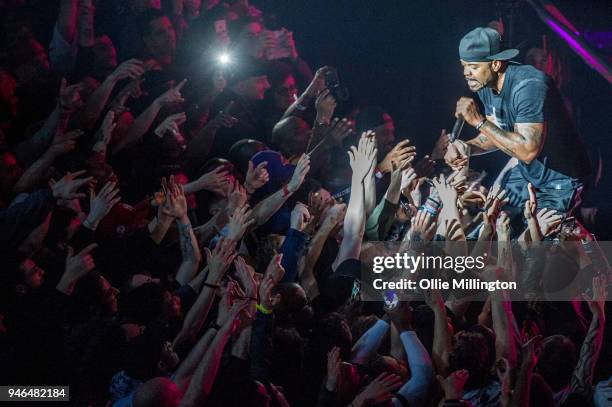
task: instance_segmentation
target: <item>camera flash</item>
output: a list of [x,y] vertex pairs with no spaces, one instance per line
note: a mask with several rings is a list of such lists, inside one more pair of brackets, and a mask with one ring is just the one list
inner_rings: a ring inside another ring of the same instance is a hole
[[218,56],[218,60],[220,64],[226,65],[230,63],[231,59],[228,53],[223,53]]

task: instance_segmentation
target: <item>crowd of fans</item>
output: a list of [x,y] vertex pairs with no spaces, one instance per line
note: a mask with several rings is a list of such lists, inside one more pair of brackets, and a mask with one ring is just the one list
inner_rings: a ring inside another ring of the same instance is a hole
[[[246,1],[61,0],[53,26],[40,28],[32,1],[0,1],[5,22],[0,49],[0,243],[2,259],[0,314],[0,383],[16,385],[69,385],[71,404],[101,406],[344,406],[389,405],[400,406],[457,405],[494,406],[610,405],[610,379],[609,346],[604,346],[605,304],[609,267],[594,237],[577,221],[538,205],[534,188],[519,220],[504,212],[504,191],[499,185],[485,186],[459,145],[451,144],[444,131],[432,152],[417,151],[408,140],[396,141],[392,119],[381,107],[366,106],[347,118],[334,117],[338,94],[325,83],[331,67],[312,71],[299,55],[292,34]],[[476,243],[471,253],[488,254],[487,273],[521,282],[526,301],[512,303],[503,291],[491,292],[485,302],[429,290],[422,301],[401,301],[386,308],[384,301],[362,301],[358,289],[362,274],[360,255],[371,242],[398,241],[403,250],[421,253],[432,240],[454,242],[453,250],[467,255],[469,240]],[[557,279],[559,264],[581,276],[573,301],[551,302],[540,293]],[[226,66],[216,59],[222,51],[239,57]],[[36,37],[46,29],[51,36],[48,47]],[[556,239],[556,249],[536,243]],[[516,262],[529,265],[517,276]],[[441,203],[439,211],[428,200]]]

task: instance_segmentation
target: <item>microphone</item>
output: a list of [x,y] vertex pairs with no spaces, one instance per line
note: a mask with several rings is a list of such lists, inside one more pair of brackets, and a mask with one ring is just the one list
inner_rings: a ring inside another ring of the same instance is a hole
[[464,117],[459,116],[456,120],[451,132],[450,137],[450,142],[454,142],[460,135],[463,128],[465,122],[463,118]]

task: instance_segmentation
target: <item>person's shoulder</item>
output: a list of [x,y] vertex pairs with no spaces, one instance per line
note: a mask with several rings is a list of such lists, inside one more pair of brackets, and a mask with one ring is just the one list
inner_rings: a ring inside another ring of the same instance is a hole
[[529,65],[515,65],[513,64],[508,66],[508,74],[512,81],[516,85],[521,85],[529,82],[534,83],[540,82],[546,84],[548,83],[548,78],[546,74],[533,66]]

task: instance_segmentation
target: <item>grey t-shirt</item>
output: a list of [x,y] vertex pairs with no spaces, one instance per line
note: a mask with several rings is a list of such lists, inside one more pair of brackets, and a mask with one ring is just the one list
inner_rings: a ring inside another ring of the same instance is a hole
[[505,131],[514,131],[515,123],[544,123],[544,145],[537,159],[528,164],[520,162],[519,167],[523,176],[537,187],[545,185],[549,182],[565,178],[569,178],[584,181],[590,173],[590,165],[588,155],[556,86],[550,77],[530,65],[510,64],[507,68],[502,90],[497,96],[488,86],[477,92],[484,106],[486,116],[493,117],[495,124]]

